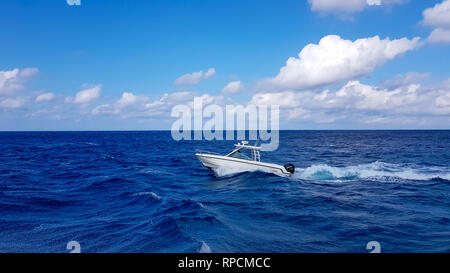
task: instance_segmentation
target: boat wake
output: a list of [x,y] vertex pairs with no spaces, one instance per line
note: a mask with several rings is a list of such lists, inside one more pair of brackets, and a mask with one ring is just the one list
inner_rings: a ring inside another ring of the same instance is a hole
[[238,175],[246,173],[264,173],[273,175],[281,177],[287,177],[287,175],[283,175],[278,173],[269,171],[262,169],[255,170],[251,170],[244,168],[218,168],[214,170],[214,172],[215,176],[219,178],[224,178]]
[[[342,167],[335,167],[324,164],[315,165],[305,168],[297,168],[291,179],[304,180],[335,181],[350,181],[360,179],[368,179],[380,181],[413,180],[421,180],[425,181],[439,179],[450,181],[450,168],[446,167],[415,167],[397,164],[386,163],[377,161],[369,164],[364,164]],[[233,168],[219,168],[214,171],[216,177],[220,178],[233,176],[245,173],[258,172],[264,173],[264,170],[250,171],[245,169]],[[275,173],[267,172],[271,174],[279,175]]]
[[250,172],[249,170],[236,168],[216,168],[218,169],[214,169],[214,172],[215,176],[220,177],[220,178],[223,177],[233,176],[241,173]]
[[299,167],[293,177],[302,180],[346,181],[358,179],[363,179],[386,180],[391,181],[396,179],[415,180],[424,180],[441,179],[450,180],[450,169],[445,167],[412,167],[403,165],[386,163],[377,161],[372,163],[345,167],[333,167],[325,164],[315,165],[302,169]]

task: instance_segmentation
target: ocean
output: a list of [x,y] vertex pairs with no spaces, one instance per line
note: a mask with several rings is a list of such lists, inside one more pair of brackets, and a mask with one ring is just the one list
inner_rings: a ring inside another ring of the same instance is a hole
[[79,244],[81,252],[370,252],[366,247],[369,242],[376,241],[384,252],[450,252],[450,131],[281,131],[279,150],[261,153],[262,161],[282,164],[291,163],[296,166],[295,174],[288,178],[261,172],[251,172],[216,175],[201,165],[194,154],[196,149],[225,153],[230,152],[237,141],[173,141],[169,131],[125,131],[121,132],[0,132],[0,252],[71,252],[66,245],[73,240]]

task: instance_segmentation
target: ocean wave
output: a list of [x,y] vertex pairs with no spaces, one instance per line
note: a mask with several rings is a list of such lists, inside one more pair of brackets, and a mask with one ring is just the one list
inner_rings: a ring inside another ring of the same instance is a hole
[[[409,166],[398,164],[394,164],[377,161],[372,163],[340,167],[336,167],[325,164],[312,165],[306,168],[297,168],[292,178],[296,179],[307,180],[340,181],[349,181],[359,179],[368,179],[392,182],[399,180],[421,180],[425,181],[434,180],[432,181],[446,180],[450,181],[450,168],[446,167],[430,166],[425,167]],[[259,170],[250,171],[245,169],[233,168],[219,168],[214,171],[215,176],[219,178],[228,178],[248,174],[255,175],[259,173],[263,175],[277,175],[276,173],[266,172]]]
[[154,175],[172,175],[172,173],[151,168],[143,168],[145,169],[141,169],[140,172],[145,174]]
[[[47,133],[42,136],[31,133],[10,133],[0,134],[2,146],[0,173],[0,252],[66,252],[66,241],[76,240],[81,243],[83,252],[297,252],[366,252],[365,245],[369,240],[382,240],[384,252],[449,252],[448,235],[450,228],[450,201],[447,197],[450,190],[449,131],[375,132],[324,132],[280,131],[281,146],[277,152],[263,157],[265,162],[292,163],[298,168],[292,178],[284,178],[270,173],[231,169],[221,170],[220,177],[206,169],[195,157],[193,151],[217,144],[217,151],[225,152],[233,143],[211,142],[174,142],[169,132],[129,132]],[[86,146],[88,141],[101,146]],[[170,159],[180,157],[180,163]]]
[[85,144],[89,146],[99,146],[100,144],[92,142],[86,142]]
[[372,163],[343,167],[335,167],[324,164],[317,165],[313,165],[307,168],[302,169],[298,168],[294,174],[294,178],[305,180],[331,180],[346,181],[358,179],[378,179],[391,181],[396,178],[411,180],[430,180],[441,179],[450,180],[450,169],[442,167],[420,167],[415,168],[397,164],[393,164],[376,161]]
[[139,192],[132,195],[133,196],[142,196],[146,195],[150,196],[154,199],[159,201],[160,199],[161,201],[161,197],[155,193],[153,192]]
[[109,177],[111,176],[105,176],[100,179],[99,179],[92,181],[87,181],[84,185],[83,183],[79,189],[79,190],[93,192],[110,192],[114,189],[119,189],[123,187],[125,185],[130,185],[134,183],[134,181],[124,178],[117,176]]
[[191,215],[203,212],[205,207],[206,206],[201,203],[190,199],[183,199],[185,200],[177,201],[169,201],[167,209],[160,211],[161,215],[175,214],[180,215],[188,214]]

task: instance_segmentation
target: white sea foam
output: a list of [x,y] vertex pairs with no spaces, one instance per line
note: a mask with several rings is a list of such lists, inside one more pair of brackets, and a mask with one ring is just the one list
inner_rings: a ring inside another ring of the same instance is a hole
[[169,172],[165,172],[157,169],[149,168],[145,168],[140,171],[146,174],[170,174]]
[[162,198],[155,193],[153,192],[138,192],[140,193],[136,193],[132,195],[135,196],[149,195],[153,198],[157,200],[159,200]]
[[219,177],[229,176],[249,171],[247,169],[235,168],[218,168],[214,170],[214,173]]
[[282,175],[274,171],[273,172],[267,169],[253,169],[253,170],[245,168],[228,167],[226,168],[218,168],[214,170],[215,175],[218,177],[223,177],[230,176],[241,173],[248,172],[254,172],[258,171],[263,172],[274,174],[282,177],[286,177],[286,175]]
[[203,241],[202,240],[202,244],[198,252],[201,253],[211,253],[211,249],[210,246]]
[[[357,179],[365,179],[369,178],[377,180],[387,180],[392,181],[396,179],[417,180],[429,180],[435,178],[450,180],[450,168],[446,167],[414,167],[403,165],[386,163],[378,161],[368,164],[364,164],[342,167],[335,167],[324,164],[315,165],[305,168],[296,168],[295,172],[292,178],[296,179],[309,180],[340,181],[349,181]],[[249,171],[245,169],[233,168],[219,168],[214,171],[217,177],[229,176]]]
[[101,144],[90,142],[86,142],[86,145],[91,146],[98,146]]
[[450,180],[450,169],[441,167],[415,168],[393,164],[386,163],[377,161],[377,162],[352,166],[342,167],[335,167],[323,164],[311,166],[303,169],[297,168],[294,177],[299,179],[308,180],[338,180],[340,181],[351,180],[359,178],[389,178],[387,177],[414,180],[429,180],[435,178]]

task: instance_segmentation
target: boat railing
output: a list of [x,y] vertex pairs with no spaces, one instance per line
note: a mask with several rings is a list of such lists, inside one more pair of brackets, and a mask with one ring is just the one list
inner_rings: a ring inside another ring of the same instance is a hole
[[218,155],[222,155],[216,152],[212,152],[210,151],[200,150],[196,149],[195,152],[198,153],[207,154]]

